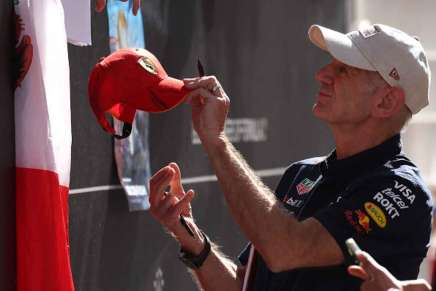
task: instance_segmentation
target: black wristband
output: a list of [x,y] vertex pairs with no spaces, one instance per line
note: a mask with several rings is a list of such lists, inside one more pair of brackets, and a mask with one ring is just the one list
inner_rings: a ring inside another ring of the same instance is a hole
[[188,268],[193,269],[197,269],[201,267],[208,256],[211,250],[211,245],[208,237],[201,231],[200,231],[203,237],[204,242],[204,246],[200,254],[196,255],[193,254],[181,248],[179,255],[179,258]]

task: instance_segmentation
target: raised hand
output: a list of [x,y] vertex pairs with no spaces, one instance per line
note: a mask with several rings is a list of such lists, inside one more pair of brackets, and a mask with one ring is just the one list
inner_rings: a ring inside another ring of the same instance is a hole
[[150,180],[150,196],[149,198],[151,215],[172,233],[177,236],[178,236],[187,231],[180,222],[180,214],[192,220],[192,213],[190,203],[196,193],[192,190],[185,192],[181,183],[181,175],[180,170],[176,163],[171,163],[157,172]]
[[361,251],[356,253],[357,259],[361,262],[360,266],[355,265],[348,267],[348,271],[350,274],[363,280],[361,287],[361,291],[387,291],[385,290],[393,291],[397,290],[406,291],[431,291],[431,286],[423,279],[404,281],[400,281],[393,276],[387,269],[376,262],[368,253]]
[[224,131],[225,127],[225,122],[230,106],[230,100],[218,81],[215,76],[205,76],[205,77],[186,79],[183,80],[186,87],[194,90],[188,94],[186,100],[192,107],[192,116],[193,126],[203,143],[213,142],[221,138],[225,135]]

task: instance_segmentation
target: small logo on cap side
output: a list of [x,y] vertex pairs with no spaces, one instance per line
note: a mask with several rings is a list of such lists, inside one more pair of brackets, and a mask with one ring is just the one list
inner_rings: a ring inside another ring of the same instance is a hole
[[390,77],[398,81],[399,79],[400,81],[400,77],[398,71],[397,72],[396,68],[393,68],[389,74]]
[[360,34],[365,38],[368,38],[373,36],[377,34],[381,30],[376,26],[368,26],[370,27],[366,27],[363,29],[359,30]]
[[144,56],[138,60],[138,62],[144,69],[150,73],[157,75],[157,71],[154,65],[150,59]]

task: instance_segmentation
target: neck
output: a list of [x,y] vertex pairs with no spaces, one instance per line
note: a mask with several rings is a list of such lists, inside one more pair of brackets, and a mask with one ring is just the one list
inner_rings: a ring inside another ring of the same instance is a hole
[[385,131],[385,132],[373,128],[371,129],[364,129],[366,128],[358,129],[354,128],[351,130],[347,130],[336,128],[333,125],[332,128],[336,146],[336,153],[337,159],[343,159],[349,157],[366,150],[374,147],[382,143],[396,134],[396,132],[388,131],[390,132]]

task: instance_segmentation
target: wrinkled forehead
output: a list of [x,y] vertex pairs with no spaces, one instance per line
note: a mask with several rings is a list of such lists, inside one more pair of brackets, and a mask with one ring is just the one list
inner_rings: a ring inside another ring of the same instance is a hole
[[379,85],[389,85],[380,74],[378,71],[372,71],[359,68],[351,66],[342,62],[337,59],[332,57],[332,63],[335,64],[339,66],[343,66],[347,68],[351,71],[356,73],[357,74],[361,74],[365,76],[371,80],[369,81],[375,82]]

